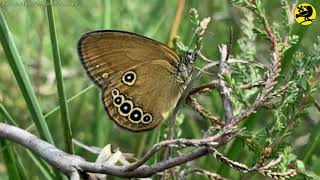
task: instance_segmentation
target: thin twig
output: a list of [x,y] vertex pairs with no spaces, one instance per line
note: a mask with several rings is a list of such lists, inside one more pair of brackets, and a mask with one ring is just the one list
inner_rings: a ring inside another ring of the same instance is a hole
[[[189,95],[201,94],[212,90],[218,87],[219,81],[217,80],[212,80],[212,81],[206,84],[204,84],[192,89]],[[255,87],[264,86],[265,84],[265,80],[258,80],[250,83],[244,84],[239,85],[240,89],[251,89]]]
[[226,57],[224,61],[226,62],[224,63],[227,63],[230,57],[230,55],[233,43],[233,30],[232,26],[230,26],[229,35],[229,41],[227,45],[227,52]]
[[187,103],[191,105],[192,108],[196,110],[199,114],[205,118],[209,119],[212,123],[212,124],[216,124],[217,125],[221,128],[224,127],[224,123],[220,121],[219,120],[218,118],[213,115],[198,103],[196,99],[191,97],[190,95],[187,99]]
[[266,65],[263,64],[258,62],[258,60],[246,60],[238,59],[230,58],[228,61],[229,64],[245,64],[252,67],[253,66],[264,70],[267,69]]
[[240,85],[240,88],[243,89],[251,89],[255,87],[264,86],[265,84],[265,80],[259,80],[249,83]]
[[225,137],[230,136],[234,133],[234,129],[226,129],[213,136],[201,139],[180,139],[170,140],[166,140],[154,145],[141,159],[132,164],[125,168],[126,171],[130,171],[136,169],[142,165],[151,157],[157,152],[161,149],[168,146],[182,147],[191,146],[202,146],[210,144],[211,145],[215,146],[221,143],[221,137]]
[[223,77],[227,72],[227,69],[226,64],[228,60],[228,50],[226,45],[221,45],[219,48],[220,53],[221,55],[219,67],[219,72],[218,76],[219,80],[218,87],[219,93],[222,101],[224,113],[224,120],[226,125],[230,123],[232,118],[232,111],[231,104],[230,93],[228,89],[225,84]]
[[206,84],[204,84],[192,89],[189,94],[189,95],[200,94],[208,91],[213,89],[217,87],[218,83],[218,80],[214,80]]
[[202,176],[206,176],[211,180],[227,180],[227,179],[215,173],[210,172],[199,168],[190,168],[192,169],[187,169],[180,174],[179,180],[185,180],[187,176],[191,173],[195,173]]

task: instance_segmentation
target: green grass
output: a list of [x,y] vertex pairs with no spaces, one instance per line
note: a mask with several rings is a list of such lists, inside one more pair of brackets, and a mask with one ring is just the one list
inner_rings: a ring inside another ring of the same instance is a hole
[[27,105],[28,109],[37,128],[41,137],[47,141],[52,144],[54,143],[52,138],[48,127],[42,114],[42,110],[39,104],[35,94],[31,83],[29,79],[18,51],[14,42],[10,31],[3,14],[2,10],[0,8],[0,40],[8,61],[11,67],[11,69],[14,75],[21,92]]
[[16,158],[16,154],[12,153],[14,152],[12,148],[6,140],[1,139],[0,142],[0,148],[6,147],[3,151],[2,149],[2,153],[4,161],[4,162],[6,166],[9,179],[13,179],[20,180],[21,178],[20,174],[16,165],[18,164]]

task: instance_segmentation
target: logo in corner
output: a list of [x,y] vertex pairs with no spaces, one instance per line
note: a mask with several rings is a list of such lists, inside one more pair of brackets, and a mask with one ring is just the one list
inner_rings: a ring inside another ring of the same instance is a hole
[[309,25],[313,23],[313,22],[316,18],[316,11],[314,7],[310,4],[306,3],[301,3],[303,4],[299,4],[295,9],[294,13],[294,17],[297,23],[301,24],[302,25]]

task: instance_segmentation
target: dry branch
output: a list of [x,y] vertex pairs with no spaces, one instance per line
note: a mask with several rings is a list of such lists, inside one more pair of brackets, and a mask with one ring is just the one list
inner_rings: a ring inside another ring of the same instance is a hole
[[[79,172],[92,173],[97,173],[129,178],[138,177],[148,177],[172,167],[180,165],[198,158],[207,154],[208,152],[206,145],[209,145],[216,148],[230,141],[233,135],[233,130],[229,130],[227,129],[212,137],[201,139],[187,140],[189,139],[180,139],[164,141],[157,144],[139,161],[129,166],[106,165],[101,163],[97,163],[89,162],[79,156],[67,154],[54,146],[42,140],[26,131],[16,127],[2,123],[0,123],[0,137],[12,141],[21,145],[33,152],[66,175],[71,178],[76,179],[79,177]],[[158,163],[151,166],[140,166],[156,152],[166,146],[184,147],[191,146],[196,146],[197,148],[189,152]]]

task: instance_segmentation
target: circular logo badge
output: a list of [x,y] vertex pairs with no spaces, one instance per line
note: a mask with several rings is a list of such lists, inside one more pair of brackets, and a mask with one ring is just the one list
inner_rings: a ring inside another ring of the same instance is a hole
[[316,17],[316,12],[315,8],[311,5],[307,3],[301,3],[303,4],[299,4],[295,9],[294,13],[294,17],[297,22],[302,25],[308,25],[312,24]]

